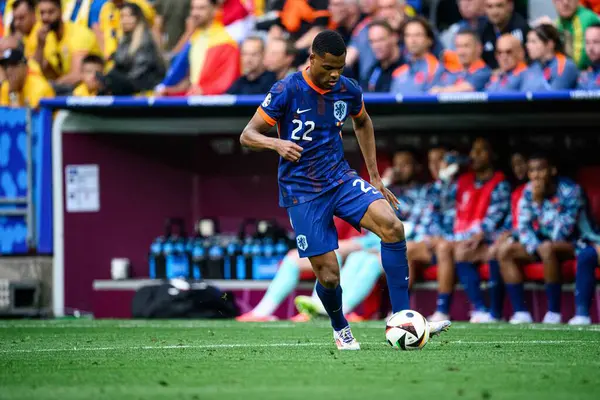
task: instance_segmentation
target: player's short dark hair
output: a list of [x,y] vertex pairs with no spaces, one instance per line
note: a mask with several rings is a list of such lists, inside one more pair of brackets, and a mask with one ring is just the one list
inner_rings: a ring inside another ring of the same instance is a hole
[[99,65],[103,67],[105,63],[103,58],[97,55],[93,54],[89,54],[83,59],[82,64],[82,65],[89,64],[94,64]]
[[547,162],[548,166],[554,166],[554,158],[550,152],[543,149],[538,149],[528,155],[528,161],[535,160],[544,160]]
[[401,147],[396,148],[392,155],[395,155],[399,153],[406,153],[410,154],[413,158],[414,163],[419,163],[421,158],[421,155],[418,149],[414,147],[410,146],[403,146]]
[[404,35],[405,30],[408,25],[415,23],[421,25],[425,32],[427,37],[433,42],[435,41],[435,36],[433,28],[429,21],[425,18],[421,16],[410,17],[402,26],[401,29],[402,34]]
[[62,5],[61,0],[38,0],[38,4],[40,4],[44,2],[49,2],[55,5],[60,9],[62,10]]
[[461,35],[467,35],[472,37],[476,42],[477,43],[481,43],[481,40],[479,35],[477,31],[471,28],[462,28],[457,32],[456,36]]
[[35,11],[36,5],[36,1],[34,0],[15,0],[15,1],[13,4],[13,10],[17,9],[20,6],[24,4],[32,11]]
[[563,52],[563,44],[560,33],[557,28],[550,24],[540,24],[532,30],[541,41],[545,44],[549,42],[554,42],[554,47],[556,52]]
[[346,52],[346,46],[343,38],[338,32],[331,30],[324,30],[317,35],[314,39],[312,45],[312,52],[322,57],[327,53],[331,54],[337,57],[344,55]]
[[379,19],[372,22],[368,25],[369,30],[373,27],[380,27],[384,29],[390,34],[396,33],[392,27],[386,20],[381,20]]

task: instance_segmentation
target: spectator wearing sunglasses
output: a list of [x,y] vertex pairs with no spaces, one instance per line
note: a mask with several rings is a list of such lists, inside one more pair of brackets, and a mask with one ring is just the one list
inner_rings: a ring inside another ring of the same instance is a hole
[[510,34],[504,34],[497,40],[495,55],[499,68],[492,76],[486,88],[486,92],[504,92],[519,91],[522,84],[524,73],[528,68],[524,61],[524,52],[520,42],[517,38]]

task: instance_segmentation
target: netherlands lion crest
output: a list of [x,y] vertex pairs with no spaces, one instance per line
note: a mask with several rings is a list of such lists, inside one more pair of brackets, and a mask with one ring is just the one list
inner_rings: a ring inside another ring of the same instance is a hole
[[307,239],[305,235],[298,235],[296,239],[298,248],[303,251],[305,251],[306,250],[308,246]]
[[338,121],[342,122],[346,119],[347,111],[347,106],[346,102],[342,101],[336,101],[333,106],[334,116]]

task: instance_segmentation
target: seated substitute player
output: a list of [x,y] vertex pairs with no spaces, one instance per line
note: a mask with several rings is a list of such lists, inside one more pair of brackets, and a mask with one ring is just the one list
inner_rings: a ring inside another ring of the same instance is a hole
[[[498,251],[504,244],[517,239],[518,221],[518,205],[527,183],[527,159],[525,154],[521,149],[513,152],[510,161],[512,173],[511,185],[512,193],[511,191],[510,213],[507,214],[502,230],[498,235],[493,244],[489,247],[488,256],[489,274],[488,289],[490,304],[490,314],[493,321],[501,321],[504,308],[504,302],[505,288],[500,269],[500,265],[498,261]],[[500,43],[496,46],[500,49]]]
[[600,264],[600,236],[598,227],[592,219],[589,207],[589,202],[586,201],[585,208],[578,221],[578,226],[580,238],[578,242],[575,288],[575,315],[568,322],[569,325],[591,325],[590,308],[596,287],[596,281],[595,270]]
[[456,199],[457,208],[454,229],[453,256],[456,263],[456,275],[464,288],[468,298],[474,308],[470,322],[475,323],[483,323],[494,322],[485,305],[480,286],[479,264],[487,260],[489,246],[496,238],[510,210],[510,186],[503,173],[495,169],[493,162],[493,149],[488,139],[478,137],[473,144],[470,154],[472,171],[462,174],[457,180]]
[[560,308],[561,288],[560,263],[575,256],[575,244],[577,232],[577,221],[582,205],[582,192],[580,187],[568,178],[556,178],[556,169],[547,155],[537,154],[529,156],[528,168],[529,182],[526,187],[518,206],[518,242],[509,242],[500,248],[498,253],[501,270],[514,313],[509,323],[516,324],[532,322],[531,314],[527,311],[524,299],[523,276],[520,266],[540,259],[544,265],[544,276],[548,306],[548,310],[543,320],[544,323],[557,324],[561,322]]
[[[361,347],[354,337],[342,310],[342,289],[339,284],[339,267],[334,250],[338,247],[332,216],[336,215],[358,228],[363,227],[375,233],[381,240],[382,263],[386,272],[393,312],[409,309],[408,282],[408,267],[403,225],[396,216],[390,203],[397,207],[397,200],[384,185],[377,169],[374,134],[371,120],[364,108],[361,89],[356,82],[341,75],[345,65],[346,47],[342,38],[337,32],[326,30],[317,35],[313,41],[309,67],[305,70],[289,76],[274,85],[242,133],[240,140],[243,146],[256,150],[274,150],[280,155],[279,174],[280,205],[286,208],[296,235],[300,257],[308,257],[318,280],[316,290],[331,320],[335,342],[339,350],[357,350]],[[341,130],[349,113],[352,117],[354,127],[372,184],[363,181],[344,159]],[[436,334],[450,326],[449,322],[430,324],[431,333]],[[265,136],[274,124],[278,124],[279,138]]]

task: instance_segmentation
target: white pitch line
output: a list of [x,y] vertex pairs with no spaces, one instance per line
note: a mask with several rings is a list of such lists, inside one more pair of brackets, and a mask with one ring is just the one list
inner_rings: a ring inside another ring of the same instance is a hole
[[[324,343],[272,343],[262,344],[258,343],[254,344],[218,344],[196,345],[178,345],[127,347],[83,347],[61,348],[39,349],[0,349],[0,353],[8,354],[15,353],[35,353],[54,352],[103,351],[120,351],[143,350],[162,350],[185,349],[221,349],[244,348],[252,348],[319,347],[333,346],[332,342]],[[460,340],[446,342],[443,344],[472,345],[496,345],[500,344],[509,345],[550,345],[573,344],[598,344],[600,341],[574,340],[542,340],[520,341],[467,341]],[[361,342],[365,345],[375,345],[388,346],[385,342]],[[432,345],[438,345],[442,343],[434,341]]]
[[84,347],[62,348],[38,349],[0,349],[0,353],[25,353],[48,352],[61,352],[84,351],[114,351],[145,350],[160,350],[183,349],[216,349],[223,348],[225,349],[234,348],[274,347],[314,347],[332,345],[332,343],[308,343],[282,343],[260,344],[219,344],[197,345],[176,345],[156,346],[124,347]]

